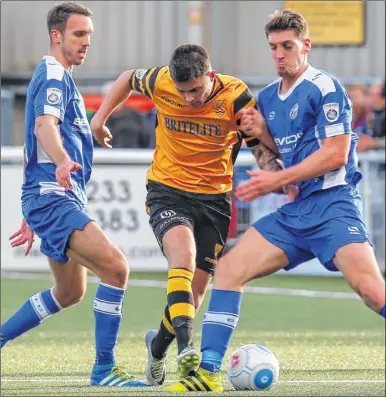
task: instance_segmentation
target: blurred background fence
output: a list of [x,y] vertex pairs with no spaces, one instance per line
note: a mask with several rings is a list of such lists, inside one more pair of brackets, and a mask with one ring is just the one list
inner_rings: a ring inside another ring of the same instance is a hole
[[[158,244],[148,224],[148,216],[145,211],[145,176],[152,159],[152,150],[115,149],[111,151],[96,148],[94,171],[88,187],[88,212],[102,227],[127,256],[132,268],[141,271],[166,271],[166,262],[159,249]],[[2,172],[1,185],[1,264],[3,269],[12,270],[36,270],[47,269],[47,264],[39,250],[39,241],[37,241],[29,257],[24,257],[24,247],[13,249],[9,246],[8,236],[15,231],[20,222],[20,203],[16,198],[20,196],[20,188],[22,181],[22,172],[23,152],[22,147],[1,147]],[[365,219],[376,247],[376,252],[381,268],[385,268],[385,209],[384,202],[385,180],[385,159],[383,153],[362,153],[360,157],[363,179],[360,186],[364,197],[364,211]],[[251,223],[285,203],[287,199],[285,195],[270,194],[249,204],[243,203],[234,198],[232,220],[228,238],[228,248],[234,244],[239,236]],[[235,170],[235,187],[247,177],[245,171],[256,167],[256,161],[248,150],[241,152],[237,160]],[[329,275],[333,274],[324,270],[318,261],[314,260],[295,269],[291,274],[317,275]]]

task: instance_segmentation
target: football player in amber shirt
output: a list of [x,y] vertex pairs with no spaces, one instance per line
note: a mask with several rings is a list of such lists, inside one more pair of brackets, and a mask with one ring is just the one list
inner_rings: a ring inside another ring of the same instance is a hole
[[145,338],[148,354],[147,381],[152,385],[160,385],[164,382],[166,373],[165,359],[167,349],[176,336],[178,346],[177,367],[179,377],[184,377],[199,365],[199,354],[191,344],[193,318],[203,299],[216,263],[224,248],[230,220],[233,166],[243,138],[258,160],[264,159],[270,169],[277,169],[279,165],[274,154],[277,149],[269,134],[259,134],[261,142],[246,135],[238,129],[242,117],[248,118],[248,108],[256,107],[256,101],[245,83],[239,79],[231,76],[218,74],[212,69],[208,53],[202,46],[184,43],[174,50],[168,66],[129,70],[123,73],[114,84],[91,122],[91,127],[95,137],[102,146],[110,147],[111,133],[105,125],[106,120],[116,107],[128,98],[133,90],[139,91],[152,99],[157,110],[156,131],[156,146],[153,160],[147,175],[147,190],[146,207],[150,217],[150,224],[168,262],[167,305],[158,331],[152,330],[147,333]]

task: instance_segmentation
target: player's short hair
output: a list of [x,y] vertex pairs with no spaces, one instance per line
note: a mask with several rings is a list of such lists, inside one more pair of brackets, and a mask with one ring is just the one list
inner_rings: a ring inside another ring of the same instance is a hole
[[201,46],[193,44],[183,44],[176,47],[171,56],[169,64],[169,70],[173,80],[179,82],[187,82],[203,76],[210,70],[210,59],[207,50]]
[[69,1],[55,5],[48,13],[47,18],[47,26],[49,34],[54,28],[62,32],[64,31],[69,17],[72,14],[85,15],[83,16],[92,17],[93,14],[90,9],[82,4]]
[[386,98],[386,88],[385,86],[386,82],[384,79],[382,87],[381,94],[383,98]]
[[286,10],[277,11],[272,15],[270,15],[270,19],[265,26],[265,30],[266,38],[272,32],[289,30],[293,30],[298,38],[302,39],[309,34],[309,27],[307,22],[303,15],[294,11],[286,9]]

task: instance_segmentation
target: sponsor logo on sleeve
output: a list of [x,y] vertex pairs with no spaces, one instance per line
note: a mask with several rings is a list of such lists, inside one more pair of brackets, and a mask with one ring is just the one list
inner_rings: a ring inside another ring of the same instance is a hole
[[337,103],[328,103],[330,104],[325,104],[323,105],[323,109],[326,119],[330,122],[335,122],[339,117],[339,104]]
[[148,69],[139,69],[137,70],[135,75],[137,79],[142,79],[145,74],[146,74],[147,70]]
[[53,105],[59,104],[62,98],[62,92],[60,89],[54,88],[48,88],[47,91],[47,102]]

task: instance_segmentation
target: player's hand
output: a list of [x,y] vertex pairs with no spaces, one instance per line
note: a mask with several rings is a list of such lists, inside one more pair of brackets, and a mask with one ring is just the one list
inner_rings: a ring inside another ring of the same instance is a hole
[[252,178],[240,184],[236,189],[236,196],[242,201],[249,202],[254,200],[265,195],[275,191],[281,188],[280,177],[280,172],[275,172],[260,170],[256,171],[250,170],[246,170],[247,174]]
[[99,123],[94,119],[92,119],[90,125],[91,130],[95,138],[102,147],[108,148],[112,148],[112,145],[108,143],[111,141],[113,137],[109,129],[105,124],[101,124]]
[[25,251],[25,255],[26,257],[29,253],[32,247],[34,240],[34,232],[27,223],[25,219],[23,219],[20,229],[10,236],[9,239],[11,242],[11,246],[14,248],[19,246],[22,245],[27,242],[27,246]]
[[376,139],[372,137],[362,133],[359,133],[358,136],[359,137],[359,141],[356,149],[358,153],[359,152],[365,152],[370,151],[376,149]]
[[82,168],[80,164],[71,160],[66,160],[66,161],[56,166],[56,179],[60,186],[64,187],[66,190],[70,190],[74,188],[73,187],[71,180],[71,172],[74,172],[79,170]]
[[257,109],[253,107],[248,107],[250,108],[240,110],[241,117],[240,120],[240,130],[249,136],[257,137],[258,139],[262,132],[266,127],[264,119],[261,113]]

